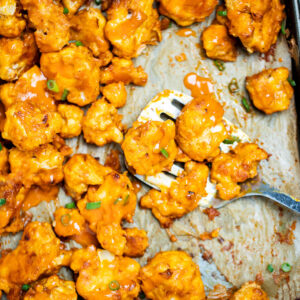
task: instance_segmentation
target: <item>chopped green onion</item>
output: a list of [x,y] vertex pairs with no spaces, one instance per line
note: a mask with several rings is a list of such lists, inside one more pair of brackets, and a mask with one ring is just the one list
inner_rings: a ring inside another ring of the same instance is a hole
[[63,14],[68,14],[69,12],[68,8],[64,7],[63,12]]
[[47,83],[47,87],[50,91],[58,93],[59,92],[59,88],[55,80],[48,80]]
[[282,22],[281,27],[281,31],[284,36],[286,33],[286,20],[285,18]]
[[274,270],[273,266],[270,264],[268,264],[267,269],[271,274]]
[[166,158],[170,157],[169,156],[169,154],[163,147],[160,151],[162,155]]
[[142,290],[139,294],[139,299],[145,299],[146,297],[143,291]]
[[223,17],[227,16],[227,11],[226,10],[224,11],[219,11],[217,12],[219,16],[223,16]]
[[110,282],[109,285],[109,289],[113,291],[119,290],[120,289],[120,285],[118,281],[114,280]]
[[30,289],[30,285],[28,284],[23,284],[21,288],[23,291],[28,291]]
[[86,203],[86,209],[89,210],[96,209],[101,207],[101,201],[97,202],[90,202]]
[[65,226],[69,225],[69,224],[71,220],[71,215],[69,214],[65,214],[61,216],[61,223]]
[[114,201],[114,205],[115,205],[119,202],[123,200],[122,198],[118,198]]
[[171,28],[172,27],[172,23],[171,20],[168,26],[168,28]]
[[83,43],[81,41],[75,40],[70,40],[69,43],[73,43],[78,47],[79,46],[83,46]]
[[65,101],[66,100],[69,93],[69,90],[65,89],[64,89],[61,99],[63,101]]
[[70,202],[72,203],[67,203],[65,206],[65,208],[70,209],[74,209],[76,206],[74,202]]
[[235,142],[239,142],[241,141],[239,137],[233,136],[232,136],[228,139],[226,139],[222,142],[225,144],[233,144]]
[[127,194],[124,200],[123,206],[124,204],[124,206],[128,204],[129,200],[129,198],[130,194]]
[[[124,200],[123,204],[124,206],[128,204],[129,200],[129,198],[130,194],[127,194]],[[123,200],[124,199],[120,197],[118,198],[114,201],[114,205],[115,205]]]
[[288,83],[289,82],[291,86],[295,87],[296,86],[296,82],[293,80],[292,79],[288,79]]
[[0,207],[4,205],[6,203],[6,199],[4,198],[0,198]]
[[1,143],[0,144],[0,152],[3,148],[3,147]]
[[290,272],[292,268],[292,266],[288,263],[286,262],[281,265],[281,270],[284,272]]
[[229,82],[228,88],[230,92],[231,93],[235,93],[239,90],[239,86],[237,82],[237,79],[235,78],[233,78],[230,83]]
[[249,113],[251,111],[250,106],[246,98],[243,97],[241,101],[243,106],[247,113],[248,112]]
[[101,0],[95,0],[95,4],[98,5],[102,4],[101,3]]
[[217,67],[219,71],[224,71],[225,69],[224,62],[218,60],[214,60],[214,63],[216,67]]

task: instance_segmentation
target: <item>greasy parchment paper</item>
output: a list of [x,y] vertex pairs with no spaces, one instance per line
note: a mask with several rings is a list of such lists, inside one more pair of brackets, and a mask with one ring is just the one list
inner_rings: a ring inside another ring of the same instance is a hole
[[[238,287],[246,281],[254,280],[260,272],[264,280],[263,287],[272,299],[295,299],[300,296],[300,218],[285,209],[280,210],[278,206],[266,199],[252,197],[235,202],[220,210],[221,215],[210,222],[207,217],[199,208],[174,223],[171,229],[179,241],[171,243],[165,231],[160,226],[150,211],[137,208],[133,224],[123,224],[127,226],[137,226],[147,231],[150,245],[145,255],[138,261],[143,265],[160,250],[181,249],[191,254],[200,268],[207,292],[220,282],[228,287],[233,285]],[[187,73],[196,72],[201,76],[211,78],[215,84],[215,89],[218,100],[225,106],[225,117],[244,130],[251,138],[259,143],[271,156],[269,161],[261,164],[260,175],[266,182],[300,199],[300,171],[296,135],[296,114],[294,100],[287,111],[267,116],[258,112],[246,114],[240,103],[240,96],[233,96],[228,92],[227,85],[233,77],[237,78],[243,95],[247,95],[244,89],[244,77],[258,72],[265,68],[284,66],[292,68],[287,44],[281,35],[278,40],[273,63],[260,59],[258,54],[249,55],[241,48],[236,63],[225,63],[226,70],[221,74],[210,59],[205,59],[199,46],[201,32],[213,19],[213,15],[205,22],[190,27],[197,33],[196,37],[181,37],[176,34],[178,27],[174,24],[164,32],[162,42],[156,46],[148,47],[142,55],[136,59],[135,64],[143,66],[150,77],[145,88],[129,86],[127,105],[120,110],[124,117],[124,122],[129,128],[149,101],[158,93],[165,89],[174,89],[188,93],[183,84],[183,78]],[[61,188],[58,202],[42,203],[36,208],[31,209],[34,215],[34,220],[51,221],[55,207],[70,201]],[[98,158],[103,163],[110,148],[117,146],[109,145],[101,148],[86,144],[81,137],[67,142],[78,153],[89,153]],[[266,271],[266,266],[271,262],[277,274],[282,262],[288,262],[293,266],[289,281],[284,280],[280,286],[275,284],[271,274]],[[294,244],[278,243],[276,232],[283,231],[291,225],[293,221],[297,221]],[[201,233],[215,229],[220,228],[220,238],[202,242],[198,237]],[[1,238],[2,248],[15,248],[21,234]],[[177,62],[175,56],[185,52],[187,60],[183,62]],[[202,258],[203,252],[211,253],[213,262],[210,263]],[[143,195],[148,189],[144,186],[138,196]]]

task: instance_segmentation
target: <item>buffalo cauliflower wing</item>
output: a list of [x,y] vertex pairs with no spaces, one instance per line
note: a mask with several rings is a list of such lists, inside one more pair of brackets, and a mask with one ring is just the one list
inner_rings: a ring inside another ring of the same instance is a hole
[[282,111],[288,109],[291,99],[293,95],[293,89],[288,81],[289,74],[289,70],[284,67],[278,67],[280,68],[263,70],[263,71],[259,73],[246,78],[246,87],[249,93],[255,107],[267,114],[271,114],[275,112]]
[[127,92],[125,86],[123,82],[119,82],[115,83],[112,83],[104,86],[101,90],[102,93],[105,99],[115,107],[118,108],[122,107],[126,104],[127,96]]
[[163,300],[203,300],[206,298],[199,268],[188,254],[183,251],[168,251],[164,252],[159,252],[141,269],[140,276],[142,283],[141,287],[148,299]]
[[125,256],[134,257],[139,257],[144,255],[145,251],[148,247],[149,246],[147,234],[145,230],[141,230],[137,228],[127,228],[125,229],[124,229],[126,241],[126,244],[124,250],[124,254]]
[[236,292],[234,294],[230,299],[231,300],[268,300],[269,298],[265,292],[264,292],[260,286],[260,285],[255,282],[248,282],[244,284],[243,284],[241,288]]

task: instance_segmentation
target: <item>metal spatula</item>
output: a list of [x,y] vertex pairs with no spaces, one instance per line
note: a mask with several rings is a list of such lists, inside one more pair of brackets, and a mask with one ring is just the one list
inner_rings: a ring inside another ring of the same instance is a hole
[[[221,200],[216,197],[216,186],[208,179],[206,188],[207,196],[202,198],[199,202],[199,206],[204,207],[209,207],[220,208],[232,202],[247,196],[260,196],[268,198],[300,214],[300,201],[271,187],[267,184],[260,181],[242,184],[242,196],[228,201]],[[141,113],[138,119],[139,122],[146,122],[150,120],[159,121],[164,121],[169,118],[175,121],[179,115],[183,106],[190,102],[193,98],[180,92],[172,90],[165,90],[151,100]],[[171,182],[175,180],[174,176],[178,176],[183,171],[183,167],[175,162],[169,172],[162,172],[153,176],[145,176],[134,174],[133,175],[148,186],[158,190],[163,186],[170,186]],[[225,122],[232,135],[238,137],[241,142],[249,142],[250,138],[241,130],[226,119],[224,119]],[[220,146],[221,152],[226,153],[238,145],[237,141],[230,145],[222,143]]]

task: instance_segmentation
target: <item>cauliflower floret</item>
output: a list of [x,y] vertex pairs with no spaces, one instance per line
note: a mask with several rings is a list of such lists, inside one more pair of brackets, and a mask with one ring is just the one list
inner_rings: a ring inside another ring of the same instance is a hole
[[173,182],[169,188],[163,188],[159,191],[152,189],[144,196],[142,198],[140,203],[142,207],[152,209],[152,212],[163,227],[170,227],[175,218],[179,218],[193,210],[198,206],[198,203],[201,198],[207,195],[205,188],[206,187],[209,170],[208,167],[204,164],[192,162],[185,163],[185,171]]
[[145,252],[149,245],[148,240],[147,234],[145,230],[141,230],[137,228],[127,228],[125,229],[124,229],[126,241],[126,244],[124,250],[124,254],[125,256],[134,257],[139,257],[143,256]]
[[61,4],[57,2],[50,0],[20,0],[24,10],[27,10],[29,19],[32,24],[36,30],[34,33],[36,42],[40,52],[51,52],[58,51],[64,47],[68,43],[69,39],[69,29],[70,25],[67,17],[63,13],[63,8]]
[[132,128],[126,133],[122,147],[128,166],[133,169],[134,172],[141,175],[153,175],[165,170],[169,170],[172,166],[178,150],[174,140],[175,136],[175,125],[173,121],[168,120],[164,122],[156,121],[150,121],[143,123],[135,122]]
[[118,108],[122,107],[126,104],[127,96],[127,92],[125,86],[123,82],[118,82],[116,83],[112,83],[105,86],[101,89],[101,91],[105,99],[107,99],[114,107]]
[[107,15],[108,21],[105,27],[105,34],[114,47],[112,52],[119,57],[130,58],[137,57],[143,50],[147,44],[155,44],[156,42],[161,40],[161,35],[159,17],[157,11],[153,6],[154,0],[114,0],[107,11]]
[[213,24],[208,27],[203,31],[202,35],[203,47],[206,51],[206,55],[210,58],[225,61],[229,61],[231,62],[236,60],[237,54],[237,50],[235,46],[235,40],[229,36],[226,25]]
[[70,46],[66,47],[59,52],[42,54],[40,63],[43,74],[50,80],[55,80],[59,90],[58,92],[51,92],[56,100],[61,100],[64,93],[65,97],[69,102],[74,103],[80,106],[84,106],[95,101],[99,93],[99,79],[100,77],[99,60],[93,57],[89,50],[83,46],[76,46],[73,42]]
[[163,300],[203,300],[206,298],[199,268],[188,254],[182,251],[167,251],[165,252],[160,252],[153,257],[148,263],[147,265],[142,268],[140,273],[142,284],[142,289],[147,297],[148,299]]
[[37,56],[37,49],[34,38],[33,34],[29,33],[25,33],[23,38],[17,38],[13,39],[3,38],[0,39],[0,55],[1,59],[0,64],[0,79],[8,81],[12,81],[17,79],[35,63]]
[[260,300],[268,300],[269,298],[265,292],[262,289],[259,284],[250,281],[242,285],[242,287],[236,292],[234,294],[230,299],[231,300],[253,300],[251,299]]
[[58,106],[58,113],[61,115],[63,124],[62,123],[62,128],[60,134],[63,138],[70,138],[78,136],[81,134],[82,127],[82,123],[84,112],[78,107],[74,105],[60,104]]
[[290,104],[290,100],[293,95],[293,89],[288,81],[289,71],[286,67],[279,67],[281,68],[263,70],[263,71],[259,73],[246,78],[246,87],[249,93],[255,107],[261,110],[267,114],[271,114],[275,112],[282,111],[288,109]]
[[124,128],[121,122],[122,116],[118,114],[117,109],[112,105],[107,102],[102,98],[91,105],[83,119],[83,131],[84,137],[87,143],[92,143],[98,146],[102,146],[110,142],[122,143],[123,138],[122,130],[123,132]]

